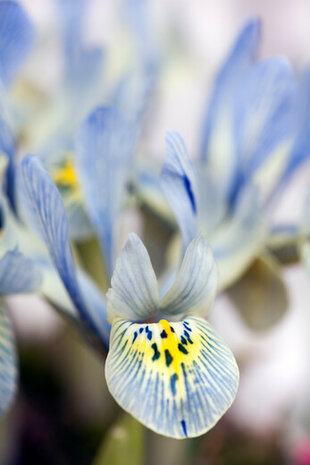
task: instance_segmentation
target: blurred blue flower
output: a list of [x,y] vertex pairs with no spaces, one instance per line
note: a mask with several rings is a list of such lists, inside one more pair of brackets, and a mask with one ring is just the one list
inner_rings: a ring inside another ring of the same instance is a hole
[[[79,184],[81,171],[77,176],[76,157],[76,134],[82,124],[86,127],[89,121],[94,118],[99,103],[101,107],[114,108],[106,111],[118,114],[119,125],[130,124],[133,140],[138,140],[141,131],[143,116],[155,85],[158,67],[158,60],[153,39],[147,24],[147,9],[145,0],[125,2],[126,17],[133,26],[132,31],[138,55],[136,66],[115,80],[110,86],[104,78],[105,60],[103,51],[85,43],[85,26],[89,3],[85,0],[68,0],[64,2],[57,0],[58,11],[61,20],[64,57],[64,77],[59,94],[47,117],[46,132],[39,135],[37,143],[32,144],[31,151],[40,157],[62,194],[68,218],[70,237],[77,240],[84,239],[91,236],[93,232],[93,216],[89,218],[88,205],[85,207]],[[101,122],[101,128],[106,135],[108,130]],[[114,130],[109,123],[112,132],[111,139],[115,139]],[[124,158],[124,166],[129,164]],[[111,257],[107,257],[107,262],[111,261]],[[115,178],[114,185],[119,182]]]
[[[101,152],[80,149],[82,144],[75,144],[77,131],[85,118],[84,128],[93,119],[97,109],[96,105],[108,91],[103,87],[104,51],[87,43],[85,39],[86,20],[90,2],[83,0],[75,1],[71,0],[61,1],[56,0],[55,4],[59,19],[64,61],[63,79],[56,94],[51,97],[46,113],[40,108],[38,119],[32,115],[24,121],[23,133],[32,151],[39,155],[58,187],[64,200],[69,224],[70,237],[78,240],[86,238],[93,234],[94,214],[89,217],[88,206],[93,204],[87,200],[87,189],[80,188],[80,178],[86,179],[83,169],[78,175],[75,158],[75,151],[94,158],[101,156]],[[138,69],[131,70],[109,91],[111,95],[103,97],[112,103],[104,106],[106,114],[115,112],[114,123],[101,122],[97,129],[98,138],[103,137],[106,151],[106,160],[111,159],[116,149],[117,130],[121,134],[116,125],[130,127],[132,141],[138,140],[142,125],[142,118],[156,80],[158,65],[156,50],[150,29],[147,25],[147,10],[145,0],[125,2],[125,7],[139,54]],[[4,1],[0,3],[1,18],[0,23],[0,61],[3,68],[0,89],[1,100],[0,109],[0,148],[9,158],[6,187],[11,206],[18,217],[23,217],[23,212],[15,189],[15,167],[16,149],[19,144],[18,124],[6,89],[16,75],[31,49],[34,33],[32,25],[21,7],[16,2]],[[109,177],[111,184],[118,185],[120,194],[125,184],[125,166],[129,166],[129,154],[125,151],[123,161],[118,153],[118,173],[122,167],[122,174],[113,180]],[[111,269],[111,256],[112,252],[111,231],[112,219],[106,210],[106,223],[110,223],[105,232],[105,251],[107,268]],[[31,137],[33,123],[35,137]],[[84,192],[86,196],[86,209],[84,202]],[[109,211],[116,212],[109,205]],[[113,168],[113,172],[117,175],[117,170]],[[115,195],[114,207],[117,204]],[[102,230],[98,237],[102,238]],[[102,129],[102,136],[98,135]]]
[[203,123],[200,155],[194,167],[181,136],[173,131],[167,134],[166,159],[160,177],[161,186],[179,224],[184,250],[197,232],[201,231],[208,237],[219,267],[219,287],[223,288],[234,282],[245,270],[261,250],[268,236],[268,231],[264,211],[304,157],[298,156],[296,146],[301,140],[297,130],[300,111],[297,82],[290,64],[282,57],[273,57],[257,62],[256,57],[260,34],[260,22],[252,20],[245,25],[217,76]]

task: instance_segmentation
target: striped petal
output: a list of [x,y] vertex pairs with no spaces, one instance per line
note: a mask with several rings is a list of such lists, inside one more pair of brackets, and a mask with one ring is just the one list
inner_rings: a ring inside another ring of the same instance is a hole
[[178,222],[182,237],[183,245],[184,249],[188,246],[189,242],[193,239],[196,233],[197,225],[197,185],[193,165],[188,153],[184,142],[182,138],[177,132],[172,131],[167,133],[166,138],[166,159],[160,176],[161,186]]
[[[81,320],[89,331],[97,336],[104,346],[107,346],[106,334],[104,330],[106,317],[105,303],[102,298],[100,307],[86,304],[88,300],[84,293],[80,283],[78,279],[70,245],[68,233],[68,226],[65,214],[64,206],[60,195],[55,185],[49,175],[42,167],[38,159],[33,156],[26,156],[21,163],[21,177],[26,198],[32,211],[34,218],[46,244],[53,262],[79,314]],[[99,326],[98,320],[102,320]]]
[[174,283],[162,300],[160,306],[162,313],[172,315],[191,313],[200,313],[205,315],[209,309],[215,297],[217,284],[217,269],[212,252],[207,242],[202,236],[199,236],[192,241],[187,249],[181,266]]
[[219,274],[219,279],[218,288],[221,290],[234,283],[242,274],[254,259],[256,255],[260,253],[267,235],[267,231],[265,221],[262,212],[262,208],[259,189],[253,183],[248,183],[240,192],[237,201],[236,208],[232,217],[220,226],[212,239],[212,247],[218,268]]
[[189,316],[183,322],[169,323],[165,320],[151,324],[136,324],[117,318],[112,327],[110,349],[106,362],[105,372],[109,390],[121,407],[130,413],[149,428],[160,434],[179,439],[201,435],[212,428],[233,402],[237,390],[239,377],[238,368],[232,353],[205,320],[199,317]]
[[286,168],[284,175],[286,181],[290,176],[300,165],[302,163],[310,157],[310,119],[309,115],[310,101],[310,69],[308,66],[299,77],[298,83],[297,102],[297,124],[298,132],[294,142],[290,156],[289,162]]
[[221,185],[223,193],[227,193],[235,174],[237,160],[234,152],[232,118],[233,100],[237,85],[241,82],[245,71],[252,65],[255,60],[260,39],[260,23],[257,19],[252,19],[245,24],[231,50],[227,58],[219,72],[215,81],[210,101],[207,107],[202,129],[201,152],[201,160],[207,162],[213,174],[221,179]]
[[89,44],[85,43],[84,36],[85,27],[89,6],[88,0],[59,0],[57,1],[62,28],[62,35],[65,63],[66,92],[72,99],[72,105],[78,99],[80,107],[84,109],[88,101],[88,112],[89,110],[89,102],[94,102],[94,93],[100,81],[104,55],[102,50]]
[[0,6],[0,78],[5,86],[9,85],[22,65],[30,50],[32,43],[33,43],[34,33],[33,27],[21,6],[17,3],[13,1],[1,1]]
[[156,278],[147,250],[137,235],[131,233],[127,242],[124,248],[121,252],[117,260],[111,283],[111,287],[107,294],[107,305],[109,317],[120,316],[132,321],[137,321],[149,318],[158,312],[159,306],[159,291]]
[[[12,208],[14,212],[16,211],[15,198],[15,162],[14,158],[15,152],[15,143],[13,133],[8,122],[10,120],[9,113],[8,104],[8,100],[5,95],[5,94],[0,91],[0,101],[1,99],[0,108],[0,144],[1,158],[6,155],[8,164],[7,164],[5,176],[4,190],[10,202]],[[2,168],[1,170],[1,182],[2,180]],[[1,159],[1,165],[4,163]]]
[[76,151],[76,162],[87,209],[100,240],[102,248],[110,273],[113,267],[114,240],[113,242],[115,217],[120,207],[121,199],[127,178],[135,142],[135,131],[124,122],[118,112],[112,106],[103,106],[95,109],[83,124],[77,138]]
[[0,295],[23,293],[30,292],[38,289],[41,283],[41,274],[38,268],[32,260],[26,257],[16,249],[6,252],[0,260]]
[[12,329],[8,318],[0,306],[0,417],[3,415],[13,400],[16,390],[17,375],[15,346]]
[[[269,159],[276,157],[276,150],[285,149],[282,157],[286,163],[280,172],[281,175],[288,161],[291,146],[296,129],[296,84],[292,67],[283,57],[274,57],[262,61],[252,66],[244,76],[236,94],[234,121],[234,129],[236,148],[239,160],[238,173],[231,189],[230,202],[233,203],[234,197],[238,192],[239,186],[253,176],[257,170],[262,169],[263,185],[266,180],[265,165],[269,163]],[[274,183],[279,180],[275,177]]]

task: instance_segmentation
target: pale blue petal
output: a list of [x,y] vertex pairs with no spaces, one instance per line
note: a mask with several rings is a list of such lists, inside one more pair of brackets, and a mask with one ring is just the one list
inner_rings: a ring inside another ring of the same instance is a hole
[[133,70],[131,71],[118,83],[113,100],[113,104],[118,108],[128,121],[135,122],[141,122],[142,117],[149,104],[157,81],[159,69],[159,58],[158,49],[152,29],[152,25],[149,19],[149,2],[146,0],[125,0],[125,10],[136,46],[137,50],[137,63]]
[[0,295],[31,292],[39,289],[41,282],[41,274],[34,261],[26,257],[16,249],[6,252],[5,255],[0,260]]
[[246,69],[255,61],[260,38],[260,22],[254,19],[246,23],[236,40],[227,58],[219,72],[215,81],[211,98],[206,115],[203,128],[201,150],[201,155],[202,159],[207,159],[211,154],[209,150],[211,134],[219,123],[219,119],[225,110],[230,110],[231,101],[236,85]]
[[107,305],[109,317],[118,316],[134,321],[144,320],[156,314],[159,308],[159,290],[156,278],[147,250],[137,235],[131,233],[125,246],[118,257],[112,278],[111,287],[107,294]]
[[212,248],[219,272],[219,289],[226,288],[239,278],[244,272],[254,259],[261,251],[264,246],[267,231],[263,215],[259,189],[254,183],[249,182],[240,192],[236,204],[234,214],[224,223],[217,230],[212,239]]
[[0,417],[4,414],[12,402],[16,392],[17,376],[15,343],[11,326],[8,318],[0,306]]
[[31,48],[33,42],[34,34],[33,27],[21,6],[17,3],[12,1],[2,1],[0,4],[0,78],[5,86],[9,85],[19,71]]
[[86,305],[89,313],[91,314],[91,317],[95,324],[102,338],[105,342],[105,347],[108,348],[108,343],[110,335],[111,327],[110,323],[108,323],[105,305],[105,297],[98,287],[96,285],[89,277],[87,274],[79,270],[77,274],[78,282],[80,288]]
[[177,132],[172,131],[167,133],[166,138],[166,159],[161,172],[160,179],[161,185],[167,199],[175,215],[181,232],[183,247],[185,249],[196,234],[197,224],[197,188],[195,175],[193,165],[188,153],[184,142],[182,138]]
[[158,69],[159,61],[158,53],[154,38],[152,31],[152,26],[150,22],[148,12],[149,2],[146,0],[126,0],[125,7],[132,26],[132,30],[139,50],[139,55],[146,72],[150,75],[155,75]]
[[109,272],[112,273],[114,257],[114,228],[117,215],[120,208],[122,196],[129,172],[135,143],[135,132],[131,126],[125,123],[117,111],[112,106],[102,106],[95,109],[84,122],[77,137],[76,148],[76,163],[87,210],[97,232]]
[[190,244],[187,249],[180,268],[174,283],[162,300],[160,304],[162,314],[173,315],[191,313],[200,313],[205,315],[209,309],[215,297],[217,284],[217,269],[212,252],[207,242],[202,236],[198,236]]
[[[61,197],[55,185],[48,174],[42,167],[38,159],[33,156],[28,156],[21,161],[21,177],[26,198],[32,210],[50,254],[53,262],[79,314],[81,320],[91,332],[95,334],[105,346],[107,342],[97,326],[92,313],[95,309],[89,309],[77,278],[75,265],[73,259],[68,234],[68,227],[63,204]],[[106,318],[105,309],[105,303],[103,299],[100,311],[102,312],[102,320]]]
[[0,103],[0,151],[6,155],[8,160],[8,164],[6,170],[5,181],[4,186],[4,190],[10,202],[13,211],[16,211],[15,198],[15,162],[14,158],[15,148],[15,143],[12,131],[9,126],[4,117],[5,112]]
[[[153,89],[155,79],[153,75],[145,72],[137,73],[133,72],[125,76],[118,84],[115,89],[112,101],[113,105],[117,108],[127,121],[130,121],[134,123],[139,123],[148,106]],[[137,125],[137,130],[140,128]]]
[[217,176],[215,176],[207,170],[202,167],[200,163],[196,167],[196,173],[199,189],[199,205],[200,203],[198,222],[199,226],[199,230],[203,231],[204,235],[208,238],[214,233],[216,234],[217,229],[225,219],[227,212],[227,200],[222,191],[220,183]]
[[84,105],[91,96],[100,78],[103,61],[103,51],[95,47],[85,44],[85,24],[89,6],[89,2],[85,0],[58,0],[58,6],[62,27],[65,57],[65,82],[67,95],[72,97],[72,103],[75,104],[77,98],[80,106],[84,107]]
[[310,156],[310,68],[307,68],[299,78],[298,85],[297,112],[297,117],[298,133],[291,152],[289,161],[284,174],[285,181],[305,160],[308,160]]
[[136,324],[120,319],[116,319],[112,327],[109,353],[106,362],[105,371],[108,388],[119,405],[146,426],[157,433],[179,439],[201,435],[213,427],[233,402],[238,388],[239,374],[237,365],[232,353],[206,321],[199,317],[189,316],[181,322],[169,323],[165,320],[151,324]]
[[23,64],[32,46],[34,35],[33,27],[21,6],[17,3],[12,1],[2,1],[0,4],[0,150],[4,152],[8,157],[9,163],[7,169],[6,176],[5,191],[15,212],[15,166],[14,161],[15,143],[12,131],[10,125],[11,112],[5,88],[11,83]]
[[209,103],[206,111],[206,115],[203,122],[200,155],[202,161],[207,161],[208,165],[212,167],[212,172],[217,173],[221,179],[222,188],[225,193],[229,190],[231,182],[235,175],[236,161],[233,145],[233,134],[232,119],[233,99],[237,85],[242,81],[244,73],[255,60],[260,38],[260,21],[253,19],[245,24],[216,78]]
[[94,229],[85,208],[84,204],[82,203],[83,199],[66,202],[66,197],[62,196],[64,202],[67,219],[68,220],[69,234],[71,240],[76,241],[82,241],[88,239],[94,235]]
[[292,68],[284,58],[276,57],[255,64],[245,73],[236,94],[234,120],[236,152],[238,159],[238,170],[235,181],[231,188],[230,197],[230,203],[233,203],[240,187],[244,182],[253,177],[254,173],[275,153],[276,149],[285,146],[288,157],[296,127],[296,83]]

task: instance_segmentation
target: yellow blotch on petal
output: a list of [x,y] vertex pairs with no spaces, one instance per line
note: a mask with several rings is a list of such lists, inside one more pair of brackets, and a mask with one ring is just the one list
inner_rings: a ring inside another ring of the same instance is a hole
[[60,167],[56,168],[52,174],[52,177],[55,183],[55,184],[74,188],[72,189],[77,189],[79,185],[74,165],[72,160],[71,159],[67,159],[64,165]]
[[62,193],[64,199],[65,205],[75,202],[80,202],[82,198],[82,195],[78,179],[72,157],[68,157],[63,165],[56,168],[52,171],[51,175],[53,180]]

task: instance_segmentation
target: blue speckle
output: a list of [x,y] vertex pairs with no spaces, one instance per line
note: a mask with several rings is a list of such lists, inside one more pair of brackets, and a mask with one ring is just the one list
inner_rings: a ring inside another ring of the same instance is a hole
[[181,336],[181,342],[183,345],[187,345],[187,340],[183,337],[185,336]]
[[139,329],[139,333],[141,334],[142,333],[144,328],[143,327]]
[[181,420],[181,424],[183,431],[184,434],[187,438],[187,431],[186,424],[185,420]]
[[153,362],[159,359],[160,357],[160,352],[158,351],[157,344],[155,343],[153,343],[151,347],[154,351],[154,353],[152,359]]
[[185,175],[183,175],[183,179],[184,185],[190,201],[193,213],[196,215],[197,211],[195,199],[192,189],[191,184],[187,176]]
[[152,331],[150,331],[148,325],[147,327],[146,325],[145,330],[147,334],[147,337],[150,341],[152,338]]
[[193,342],[190,337],[189,333],[185,330],[184,331],[184,335],[185,335],[187,339],[190,344],[193,344]]
[[188,354],[188,352],[186,348],[181,344],[179,342],[178,347],[179,351],[183,353],[184,354]]
[[173,358],[170,353],[168,349],[165,349],[165,354],[166,366],[169,367],[173,360]]
[[186,329],[186,330],[191,332],[192,330],[190,327],[188,322],[186,320],[185,322],[184,320],[183,325]]
[[138,335],[138,334],[135,330],[133,339],[132,343],[134,343]]
[[175,373],[171,376],[170,381],[170,387],[173,395],[176,395],[176,382],[178,379],[178,375]]

